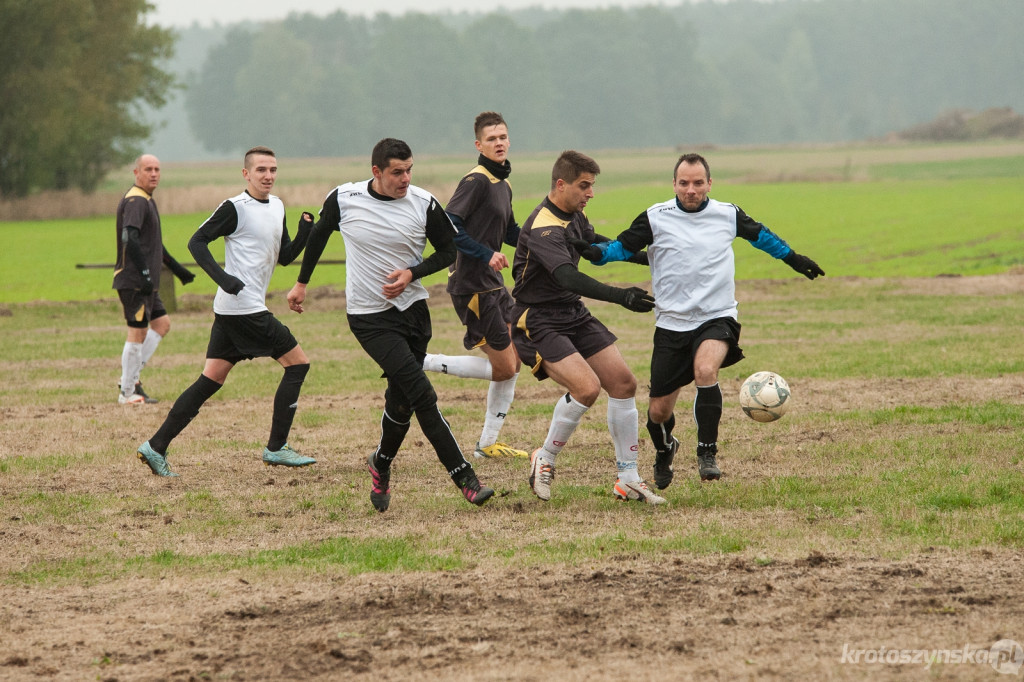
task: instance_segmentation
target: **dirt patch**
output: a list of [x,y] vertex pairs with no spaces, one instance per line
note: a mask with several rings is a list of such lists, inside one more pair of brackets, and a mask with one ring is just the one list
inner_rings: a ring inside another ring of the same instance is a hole
[[170,679],[389,679],[765,679],[1001,679],[987,663],[877,663],[880,650],[986,650],[1001,639],[1024,638],[1013,594],[1024,579],[1024,558],[985,551],[964,558],[937,551],[902,561],[817,554],[763,566],[755,559],[665,557],[656,564],[626,556],[601,564],[554,569],[367,575],[224,576],[211,579],[134,579],[114,584],[67,588],[6,588],[1,620],[5,653],[0,658],[0,676],[6,679],[103,680]]
[[[1011,516],[1019,479],[1005,477],[993,489],[968,485],[1021,467],[1012,420],[990,426],[957,419],[955,407],[1024,404],[1022,375],[790,378],[796,402],[792,415],[772,426],[755,424],[734,407],[740,378],[724,381],[723,480],[713,491],[699,485],[680,462],[666,509],[624,508],[608,499],[614,473],[602,405],[586,417],[560,467],[556,498],[546,506],[529,494],[521,461],[487,461],[478,470],[500,496],[482,510],[466,505],[447,481],[419,431],[412,430],[395,471],[393,507],[383,516],[368,509],[365,458],[376,431],[383,383],[333,319],[345,308],[342,291],[317,288],[315,309],[332,315],[302,318],[318,367],[347,379],[329,392],[310,381],[294,433],[299,449],[319,457],[316,467],[299,471],[268,469],[259,462],[278,373],[268,362],[245,365],[171,447],[171,462],[183,477],[172,482],[153,477],[133,456],[134,447],[155,432],[173,401],[167,386],[186,385],[200,368],[199,349],[161,350],[152,388],[164,402],[128,410],[109,400],[117,355],[98,361],[87,343],[54,357],[1,361],[0,369],[19,392],[0,408],[0,648],[0,680],[251,680],[364,679],[411,680],[800,679],[1006,679],[975,654],[1006,638],[1024,642],[1016,594],[1024,578],[1024,559],[1018,551],[1020,533]],[[885,519],[868,508],[830,510],[776,503],[766,479],[819,481],[864,467],[900,466],[886,446],[905,434],[971,443],[948,456],[950,491],[965,480],[966,502],[947,511],[918,508],[912,500]],[[353,562],[245,563],[246,557],[340,540],[362,543],[406,538],[430,556],[458,555],[460,568],[448,570],[377,570],[352,576]],[[1022,293],[1024,276],[842,282],[844,287],[881,286],[888,293],[992,295]],[[504,437],[522,447],[545,434],[559,390],[523,377]],[[471,444],[479,431],[481,385],[439,376],[435,386],[461,443]],[[759,300],[761,309],[793,310],[794,281],[740,282],[743,305]],[[890,524],[925,522],[929,514],[949,523],[949,543],[933,550]],[[950,419],[873,420],[871,412],[901,407],[949,408]],[[435,287],[436,339],[462,337],[443,292]],[[643,362],[649,347],[650,328],[622,326],[620,346]],[[1006,524],[1005,543],[970,544],[972,529]],[[866,340],[889,341],[894,330],[862,325],[851,331]],[[178,314],[176,325],[208,325],[208,299],[199,312]],[[725,555],[698,543],[709,537],[741,547]],[[772,342],[770,333],[750,325],[751,348]],[[224,565],[261,567],[217,571],[216,556],[240,559]],[[642,467],[649,472],[651,451],[641,427]],[[765,491],[766,501],[743,501],[744,487]],[[845,462],[831,454],[864,450],[871,456]],[[918,651],[946,658],[929,667]],[[969,504],[995,495],[1001,500],[975,509]],[[679,431],[694,436],[680,407]],[[569,545],[601,544],[574,556]],[[630,550],[657,541],[665,551]],[[891,650],[910,659],[885,663]],[[917,339],[920,325],[898,332]]]

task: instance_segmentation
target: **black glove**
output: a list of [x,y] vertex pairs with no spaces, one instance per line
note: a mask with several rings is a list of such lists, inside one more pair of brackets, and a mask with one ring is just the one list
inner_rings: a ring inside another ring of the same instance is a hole
[[195,275],[175,260],[171,259],[167,264],[172,273],[180,280],[183,285],[186,285],[194,281]]
[[139,289],[139,293],[144,296],[148,296],[153,293],[154,288],[150,273],[148,269],[145,269],[139,272],[142,278],[142,284]]
[[818,264],[806,256],[800,255],[792,250],[783,260],[786,264],[799,273],[812,280],[819,276],[825,275],[825,273]]
[[236,295],[241,292],[245,285],[241,280],[236,277],[231,275],[227,275],[227,279],[221,286],[222,289],[229,294]]
[[180,270],[176,270],[174,274],[175,274],[184,286],[195,280],[195,276],[192,272],[181,266],[179,266]]
[[617,303],[634,312],[650,312],[655,307],[655,299],[644,290],[637,287],[632,287],[628,288],[620,288],[621,296]]
[[569,238],[570,245],[585,259],[591,261],[595,261],[600,260],[603,254],[600,248],[583,239],[573,238]]

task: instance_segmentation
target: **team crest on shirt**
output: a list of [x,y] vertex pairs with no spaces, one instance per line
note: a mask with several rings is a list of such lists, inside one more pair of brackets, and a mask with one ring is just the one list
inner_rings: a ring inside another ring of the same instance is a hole
[[545,237],[549,236],[552,232],[553,231],[549,229],[547,230],[546,230],[541,233],[541,237]]

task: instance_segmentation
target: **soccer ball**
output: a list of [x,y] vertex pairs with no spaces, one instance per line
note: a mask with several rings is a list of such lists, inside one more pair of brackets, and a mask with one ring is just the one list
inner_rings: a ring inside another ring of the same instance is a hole
[[781,418],[787,411],[791,394],[787,382],[778,374],[768,371],[760,371],[753,374],[745,380],[740,389],[739,402],[744,412],[751,418],[759,422],[770,422]]

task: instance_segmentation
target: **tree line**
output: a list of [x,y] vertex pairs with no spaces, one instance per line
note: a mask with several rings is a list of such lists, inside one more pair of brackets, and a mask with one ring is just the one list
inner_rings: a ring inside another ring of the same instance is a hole
[[95,188],[111,168],[121,165],[138,155],[137,144],[152,132],[142,113],[142,104],[159,107],[166,101],[175,78],[159,65],[172,54],[174,37],[170,31],[145,25],[141,20],[147,8],[145,0],[0,0],[0,196],[23,196],[34,189]]
[[[38,188],[94,188],[110,170],[132,160],[152,134],[166,102],[174,133],[214,153],[235,155],[258,141],[293,156],[364,155],[381,136],[400,136],[421,152],[464,151],[476,112],[498,109],[509,119],[516,148],[525,150],[843,141],[884,135],[932,120],[942,112],[999,108],[1024,109],[1024,55],[1018,34],[1024,21],[1022,0],[801,0],[704,2],[634,9],[557,10],[360,17],[338,12],[325,17],[294,13],[287,20],[176,32],[146,24],[147,0],[0,0],[0,197],[22,196]],[[184,85],[184,103],[176,96],[175,85]]]
[[884,135],[931,119],[946,109],[1024,105],[1024,90],[1017,86],[1024,64],[1018,33],[1024,22],[1024,4],[1018,0],[844,0],[763,2],[738,0],[726,3],[697,3],[665,8],[501,12],[475,15],[331,16],[292,15],[287,20],[229,31],[187,83],[186,108],[192,129],[210,151],[236,152],[259,139],[292,156],[364,155],[380,136],[400,136],[424,153],[464,150],[474,114],[485,109],[500,110],[510,122],[516,148],[529,150],[687,145],[844,141]]

